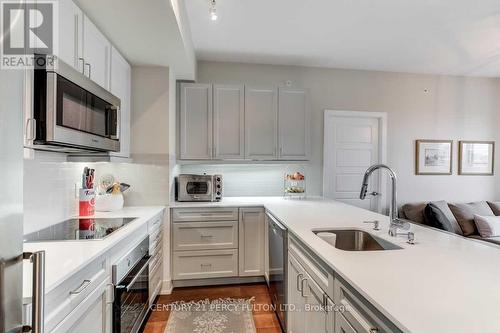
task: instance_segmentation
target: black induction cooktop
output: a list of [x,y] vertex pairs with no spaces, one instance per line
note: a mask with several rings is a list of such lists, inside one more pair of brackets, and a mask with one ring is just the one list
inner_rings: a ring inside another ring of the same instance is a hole
[[136,219],[137,218],[73,218],[41,230],[25,235],[24,236],[24,242],[62,241],[71,240],[100,240],[105,238],[115,231]]

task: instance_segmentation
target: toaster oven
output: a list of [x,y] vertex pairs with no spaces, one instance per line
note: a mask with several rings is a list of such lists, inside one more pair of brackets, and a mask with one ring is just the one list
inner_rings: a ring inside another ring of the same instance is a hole
[[222,175],[204,175],[180,174],[176,179],[176,201],[187,201],[189,202],[204,201],[208,202],[213,201],[220,201],[222,198],[223,185],[222,187]]

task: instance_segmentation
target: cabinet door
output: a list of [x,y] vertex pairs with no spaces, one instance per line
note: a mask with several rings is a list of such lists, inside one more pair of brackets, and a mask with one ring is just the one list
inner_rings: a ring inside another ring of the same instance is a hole
[[358,333],[349,323],[339,311],[335,315],[335,333]]
[[287,327],[288,333],[306,333],[305,320],[305,299],[302,295],[301,290],[302,281],[306,273],[296,259],[289,253],[288,260],[287,303],[289,304],[289,310],[287,313]]
[[83,39],[83,11],[70,0],[59,0],[59,45],[58,56],[62,61],[80,71],[83,71],[83,55],[82,51]]
[[83,36],[83,56],[85,63],[84,74],[101,86],[106,89],[109,89],[109,84],[110,54],[111,44],[107,39],[90,20],[87,16],[84,16],[84,22],[83,27],[84,31]]
[[212,85],[207,84],[181,83],[180,112],[180,159],[212,159]]
[[130,111],[131,68],[129,64],[118,51],[113,46],[111,49],[111,72],[110,89],[111,93],[120,98],[121,104],[119,119],[120,127],[119,131],[120,145],[120,152],[114,153],[110,155],[127,158],[130,157]]
[[301,288],[303,288],[303,294],[305,297],[306,308],[305,317],[305,331],[307,332],[328,333],[329,323],[328,318],[328,314],[326,311],[324,306],[328,304],[325,303],[326,298],[325,294],[309,275],[306,272],[305,276],[305,280],[302,284]]
[[264,232],[265,223],[264,214],[264,210],[260,208],[240,208],[239,229],[239,276],[260,276],[264,275],[264,258],[265,248],[264,239],[265,241]]
[[269,229],[268,231],[269,226],[268,225],[269,221],[269,217],[266,213],[265,215],[264,234],[264,275],[266,280],[267,281],[269,286]]
[[309,155],[309,110],[306,90],[293,88],[279,88],[279,111],[278,115],[279,123],[278,129],[279,151],[279,159],[288,160],[307,160]]
[[214,85],[213,90],[213,118],[215,158],[220,159],[244,159],[244,87],[241,85]]
[[277,89],[273,88],[245,87],[245,156],[247,159],[262,160],[272,160],[277,158]]

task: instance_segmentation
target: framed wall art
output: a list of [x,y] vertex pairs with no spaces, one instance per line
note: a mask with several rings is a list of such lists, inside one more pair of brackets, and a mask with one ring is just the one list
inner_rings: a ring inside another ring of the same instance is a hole
[[495,142],[491,141],[459,141],[459,175],[494,175],[494,160]]
[[416,162],[416,175],[452,175],[452,169],[453,140],[416,140],[416,154],[415,158]]

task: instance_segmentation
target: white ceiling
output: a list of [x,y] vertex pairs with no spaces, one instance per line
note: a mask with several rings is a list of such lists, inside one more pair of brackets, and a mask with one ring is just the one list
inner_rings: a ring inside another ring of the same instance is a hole
[[342,68],[493,77],[500,76],[500,0],[289,0],[217,0],[218,21],[210,21],[208,10],[208,0],[186,0],[185,2],[197,58],[204,60],[281,64]]
[[76,2],[91,19],[132,65],[148,65],[167,66],[173,68],[177,78],[193,79],[195,75],[194,55],[190,55],[189,49],[185,44],[191,42],[185,40],[183,28],[178,21],[180,12],[185,11],[184,7],[179,8],[177,0],[149,0],[145,1],[133,0],[77,0]]

